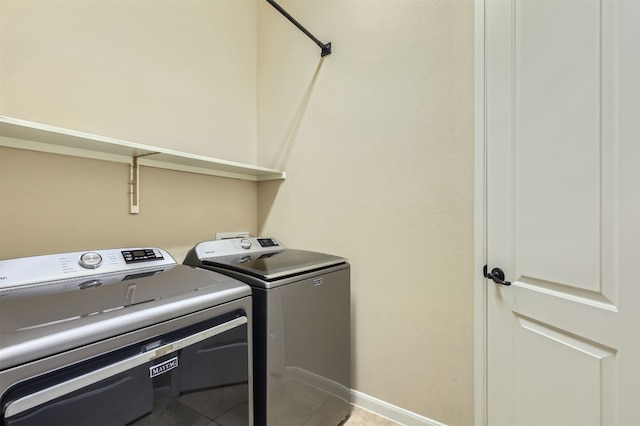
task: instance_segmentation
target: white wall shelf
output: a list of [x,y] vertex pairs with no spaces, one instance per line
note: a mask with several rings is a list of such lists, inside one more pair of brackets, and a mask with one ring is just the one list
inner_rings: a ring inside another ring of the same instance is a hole
[[0,146],[59,154],[127,163],[132,164],[135,157],[138,165],[239,179],[254,181],[277,180],[285,179],[285,172],[277,170],[161,148],[47,125],[4,116],[0,116]]

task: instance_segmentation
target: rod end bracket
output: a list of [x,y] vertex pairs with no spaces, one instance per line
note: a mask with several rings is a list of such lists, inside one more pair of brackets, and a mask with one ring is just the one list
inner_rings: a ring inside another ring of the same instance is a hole
[[321,57],[323,57],[331,54],[332,53],[331,46],[331,42],[330,42],[323,45],[322,45],[321,49],[322,49],[321,53]]

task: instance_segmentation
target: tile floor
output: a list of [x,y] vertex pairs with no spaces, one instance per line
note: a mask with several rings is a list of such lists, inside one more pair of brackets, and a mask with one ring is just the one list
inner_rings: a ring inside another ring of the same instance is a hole
[[358,407],[353,406],[351,415],[349,419],[342,426],[400,426],[400,424],[390,420]]

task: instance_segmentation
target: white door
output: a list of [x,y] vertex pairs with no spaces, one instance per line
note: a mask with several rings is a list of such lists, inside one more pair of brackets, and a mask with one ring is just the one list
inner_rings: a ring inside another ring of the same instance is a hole
[[640,0],[484,0],[484,6],[486,202],[486,256],[489,269],[502,268],[510,287],[486,279],[486,412],[488,425],[640,425]]

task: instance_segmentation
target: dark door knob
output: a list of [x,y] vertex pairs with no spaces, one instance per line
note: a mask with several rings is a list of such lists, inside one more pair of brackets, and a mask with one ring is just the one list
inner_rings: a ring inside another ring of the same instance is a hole
[[486,278],[492,279],[495,283],[500,284],[507,286],[511,286],[511,282],[505,280],[505,275],[502,269],[497,267],[492,269],[490,273],[487,270],[487,265],[485,265],[483,269],[483,273]]

